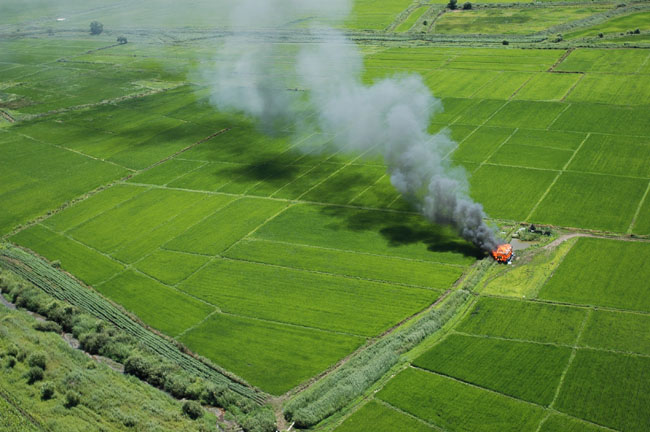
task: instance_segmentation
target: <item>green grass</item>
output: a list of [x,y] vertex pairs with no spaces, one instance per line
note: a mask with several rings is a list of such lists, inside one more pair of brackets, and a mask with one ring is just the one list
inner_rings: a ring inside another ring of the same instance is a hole
[[516,300],[510,300],[487,297],[481,297],[472,310],[455,329],[459,331],[472,334],[526,340],[549,343],[567,344],[571,345],[575,343],[581,324],[585,317],[586,311],[582,309]]
[[173,182],[177,178],[202,166],[202,162],[177,159],[172,159],[149,170],[147,170],[133,177],[129,181],[131,182],[158,185],[166,185]]
[[574,153],[569,150],[563,150],[532,145],[519,145],[508,142],[500,148],[488,159],[488,163],[519,166],[533,168],[557,170],[561,170]]
[[477,171],[473,173],[470,180],[471,186],[471,196],[484,206],[485,210],[490,217],[518,220],[524,220],[545,191],[549,186],[557,174],[555,171],[527,169],[529,168],[507,167],[487,164],[481,166]]
[[392,285],[251,263],[241,261],[217,260],[191,277],[180,286],[181,290],[216,305],[225,312],[293,324],[351,333],[367,336],[373,336],[434,302],[440,292],[426,289],[401,287]]
[[596,310],[590,316],[580,340],[580,345],[590,347],[615,350],[620,351],[650,355],[650,316],[642,314],[615,312]]
[[137,197],[101,214],[70,230],[69,234],[74,238],[101,251],[109,254],[124,246],[124,243],[140,236],[144,236],[205,197],[203,194],[161,189],[152,189]]
[[480,337],[452,334],[414,361],[413,365],[524,400],[547,406],[552,402],[555,391],[571,354],[571,348],[523,342],[519,342]]
[[565,39],[581,38],[588,37],[596,37],[600,33],[608,34],[613,33],[625,32],[639,28],[642,30],[649,30],[650,11],[644,11],[630,14],[609,19],[601,23],[571,32],[564,35]]
[[163,246],[167,249],[209,255],[216,255],[222,252],[261,225],[269,218],[282,210],[287,204],[282,202],[258,199],[243,198],[232,202],[228,205],[189,229]]
[[135,265],[139,270],[168,285],[174,285],[184,280],[196,271],[210,260],[206,257],[164,250],[156,250]]
[[561,101],[573,87],[582,77],[578,74],[565,74],[537,73],[513,98],[519,100],[546,101]]
[[650,277],[650,270],[646,263],[650,249],[647,243],[625,242],[610,240],[581,238],[567,255],[561,264],[539,293],[539,298],[550,300],[580,304],[585,304],[650,312],[650,299],[645,294],[647,283]]
[[581,142],[585,139],[586,135],[581,133],[554,131],[540,130],[518,129],[508,142],[508,144],[517,145],[527,145],[560,150],[575,150],[579,147]]
[[462,432],[473,432],[480,430],[487,432],[517,432],[525,430],[534,430],[544,414],[542,408],[519,401],[428,372],[409,368],[395,377],[378,393],[377,397],[413,415],[447,430]]
[[383,167],[375,166],[353,165],[349,165],[333,176],[325,181],[303,196],[302,199],[315,202],[339,204],[347,204],[366,189],[374,184],[387,170]]
[[145,231],[127,240],[123,241],[119,249],[114,252],[114,257],[128,263],[132,263],[146,255],[152,251],[185,232],[220,210],[234,200],[233,197],[218,195],[203,195],[203,197],[192,206],[187,207],[163,224],[149,231]]
[[486,127],[481,127],[459,145],[452,155],[453,160],[461,162],[471,162],[480,163],[488,159],[491,154],[496,151],[503,142],[513,133],[513,129]]
[[650,386],[650,377],[648,373],[650,366],[650,358],[586,350],[579,350],[565,377],[563,385],[555,405],[558,410],[599,424],[620,430],[631,431],[642,431],[650,429],[650,417],[647,410],[650,405],[650,394],[646,391]]
[[585,142],[568,167],[569,170],[650,178],[650,138],[641,139],[633,137],[606,135],[591,135]]
[[647,53],[643,50],[627,49],[610,50],[604,49],[575,49],[563,62],[559,64],[556,70],[562,71],[581,72],[610,73],[620,74],[623,73],[635,73],[644,63],[647,57]]
[[514,100],[508,103],[491,118],[487,123],[488,126],[512,127],[534,129],[547,129],[562,112],[566,109],[566,105],[554,102],[541,102]]
[[194,351],[210,359],[229,370],[243,377],[251,383],[273,394],[281,394],[330,366],[363,343],[363,338],[247,318],[221,314],[216,314],[183,335],[180,340]]
[[605,432],[607,429],[573,418],[564,416],[557,414],[552,414],[543,423],[539,431],[542,432]]
[[558,179],[532,216],[531,221],[563,226],[578,227],[615,232],[626,232],[630,224],[647,185],[647,180],[614,176],[569,172],[564,172]]
[[362,431],[389,432],[393,432],[397,430],[407,430],[413,432],[428,432],[436,430],[423,422],[419,421],[381,403],[373,400],[354,413],[343,422],[340,426],[335,429],[336,432],[357,432]]
[[[395,30],[398,32],[402,32],[409,31],[415,24],[418,20],[429,8],[426,6],[420,6],[412,12],[409,15]],[[412,30],[420,30],[418,27]],[[422,25],[423,29],[426,26]]]
[[3,150],[3,167],[0,173],[0,196],[4,210],[0,215],[0,234],[6,234],[15,227],[61,205],[67,201],[120,177],[126,174],[126,170],[104,162],[91,159],[69,151],[39,142],[34,141],[12,133],[3,133],[0,137],[0,146]]
[[13,242],[27,248],[52,261],[58,260],[63,268],[73,274],[86,283],[92,285],[103,281],[124,269],[123,265],[95,251],[60,234],[54,232],[40,225],[35,225],[11,238]]
[[393,257],[358,253],[340,250],[259,240],[240,242],[227,252],[226,256],[238,259],[301,269],[310,270],[401,284],[407,284],[440,289],[447,289],[459,278],[463,271],[462,267],[446,265],[422,261],[408,260]]
[[64,232],[115,207],[129,200],[146,191],[148,189],[141,187],[121,185],[119,184],[102,191],[62,211],[43,221],[43,224],[58,232]]
[[[194,421],[182,414],[181,403],[163,392],[139,380],[114,371],[105,364],[92,359],[81,351],[71,348],[58,333],[34,331],[36,320],[23,311],[11,311],[3,306],[0,310],[0,321],[6,334],[0,339],[0,352],[4,353],[13,345],[27,356],[36,352],[44,353],[47,360],[43,381],[29,385],[24,376],[29,368],[26,359],[19,360],[13,368],[4,368],[0,382],[0,428],[4,431],[19,432],[35,430],[43,430],[80,432],[90,430],[121,431],[130,428],[137,430],[161,430],[216,431],[216,420],[213,414],[206,412],[201,419]],[[13,402],[37,421],[41,426],[33,428],[28,421],[7,404],[4,397],[9,397]],[[80,394],[81,404],[72,408],[64,408],[65,395],[70,389]],[[41,400],[41,386],[44,382],[54,387],[53,399]]]
[[460,239],[449,228],[430,225],[418,215],[389,213],[380,211],[363,210],[324,206],[308,205],[294,205],[258,230],[253,237],[262,239],[289,242],[302,245],[327,247],[350,251],[356,251],[445,263],[467,265],[474,261],[478,251]]
[[172,336],[176,336],[184,330],[198,323],[214,311],[214,307],[200,301],[174,289],[168,287],[134,271],[129,270],[98,286],[97,289],[104,295],[123,306],[128,310],[134,313],[147,324],[159,330]]
[[500,8],[465,10],[450,11],[446,13],[436,21],[434,29],[435,33],[454,34],[529,34],[541,31],[553,26],[572,20],[578,20],[609,9],[605,7],[586,6],[576,6],[545,8]]

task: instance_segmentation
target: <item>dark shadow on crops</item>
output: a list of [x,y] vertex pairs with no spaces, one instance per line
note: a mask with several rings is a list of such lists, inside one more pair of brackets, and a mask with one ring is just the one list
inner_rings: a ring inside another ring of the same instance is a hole
[[327,206],[321,210],[328,215],[338,219],[345,229],[356,231],[376,231],[384,237],[389,246],[396,247],[422,243],[432,252],[449,252],[462,254],[469,257],[482,258],[485,253],[472,244],[462,239],[449,227],[429,223],[420,215],[367,210],[358,210],[341,207]]

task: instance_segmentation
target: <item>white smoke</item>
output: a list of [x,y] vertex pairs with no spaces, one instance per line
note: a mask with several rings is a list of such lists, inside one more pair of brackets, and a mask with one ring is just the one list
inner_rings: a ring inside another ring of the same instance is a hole
[[[456,145],[445,132],[434,135],[429,134],[427,129],[433,115],[442,109],[440,101],[435,99],[418,74],[395,76],[365,86],[361,79],[363,68],[362,57],[356,46],[348,40],[342,32],[330,29],[324,32],[322,27],[312,33],[318,43],[305,45],[292,56],[284,56],[282,64],[277,60],[272,43],[251,44],[237,31],[227,40],[220,52],[225,56],[237,53],[231,61],[219,62],[213,87],[213,101],[218,107],[241,110],[261,120],[263,124],[270,125],[281,119],[291,119],[295,112],[286,90],[288,77],[293,75],[302,88],[308,89],[308,105],[318,130],[335,136],[334,143],[339,149],[382,155],[388,168],[392,184],[410,203],[430,221],[454,226],[462,237],[485,250],[492,250],[499,242],[493,230],[484,221],[486,216],[481,205],[469,198],[468,185],[464,169],[450,166],[444,158]],[[246,0],[233,8],[231,28],[245,28],[247,23],[255,23],[255,29],[268,30],[313,14],[330,19],[349,11],[349,2],[342,0],[325,2],[310,0]],[[256,20],[252,20],[249,12],[256,9]]]

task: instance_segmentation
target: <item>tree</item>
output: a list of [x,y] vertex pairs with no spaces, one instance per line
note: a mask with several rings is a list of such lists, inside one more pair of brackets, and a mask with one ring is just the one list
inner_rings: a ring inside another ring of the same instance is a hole
[[123,36],[119,36],[117,39],[117,42],[120,44],[127,44],[127,38]]
[[466,10],[470,10],[472,9],[472,5],[471,2],[465,2],[463,5],[463,9]]
[[26,377],[28,381],[28,384],[32,384],[43,379],[44,374],[43,369],[42,369],[38,367],[31,367],[26,374]]
[[103,24],[97,21],[94,21],[90,23],[90,33],[93,35],[98,35],[102,33],[103,31]]
[[450,0],[447,6],[449,9],[454,10],[457,8],[457,0]]

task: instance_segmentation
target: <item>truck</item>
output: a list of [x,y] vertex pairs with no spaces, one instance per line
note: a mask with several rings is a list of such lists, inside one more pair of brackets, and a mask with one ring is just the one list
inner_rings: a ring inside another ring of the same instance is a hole
[[501,244],[491,251],[491,255],[497,262],[502,263],[509,264],[514,256],[513,249],[511,244]]

